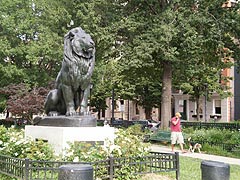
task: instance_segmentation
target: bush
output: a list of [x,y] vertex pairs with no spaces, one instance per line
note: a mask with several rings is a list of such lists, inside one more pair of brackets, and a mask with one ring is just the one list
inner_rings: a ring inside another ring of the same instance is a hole
[[145,135],[141,132],[141,128],[139,125],[135,125],[133,126],[132,126],[127,129],[116,129],[116,135],[115,142],[113,143],[109,141],[108,140],[104,147],[98,144],[92,145],[91,145],[87,143],[69,143],[70,147],[69,149],[66,149],[66,154],[64,155],[64,159],[72,161],[77,159],[80,161],[101,160],[110,156],[118,157],[143,156],[144,156],[149,153],[149,144],[143,143],[143,135]]
[[[127,129],[116,129],[116,136],[114,144],[110,141],[104,146],[98,144],[92,145],[85,143],[70,143],[70,148],[66,150],[66,153],[63,160],[69,161],[73,161],[77,162],[80,161],[91,162],[95,161],[104,160],[111,156],[116,158],[121,157],[130,157],[137,156],[141,157],[149,154],[149,144],[143,143],[143,134],[141,134],[141,126],[135,125]],[[125,166],[123,161],[123,166],[119,167],[119,171],[116,171],[118,175],[117,179],[121,180],[130,179],[136,179],[137,176],[132,174],[133,170],[132,169],[133,167]],[[108,170],[106,169],[102,169],[97,171],[97,177],[101,177],[102,174]]]
[[37,141],[34,141],[29,139],[25,139],[24,136],[24,130],[12,128],[14,127],[6,128],[4,126],[0,126],[0,131],[1,135],[0,140],[0,154],[18,158],[28,158],[34,160],[52,160],[56,157],[54,157],[54,152],[51,146],[46,142],[41,141],[41,140]]
[[191,136],[193,140],[206,142],[215,143],[224,143],[235,144],[239,144],[240,133],[236,131],[233,131],[225,129],[221,130],[219,129],[212,129],[204,130],[206,129],[201,129],[199,130],[195,130],[192,134],[188,134],[188,136]]
[[[240,137],[240,133],[237,131],[233,131],[225,129],[222,130],[218,129],[195,129],[193,132],[193,128],[186,128],[185,130],[184,128],[185,137],[191,137],[192,141],[196,142],[203,143],[202,146],[203,144],[202,150],[212,154],[222,155],[227,156],[240,157],[239,155],[239,151],[240,147],[238,146]],[[237,146],[233,148],[232,145],[236,144],[235,145]]]

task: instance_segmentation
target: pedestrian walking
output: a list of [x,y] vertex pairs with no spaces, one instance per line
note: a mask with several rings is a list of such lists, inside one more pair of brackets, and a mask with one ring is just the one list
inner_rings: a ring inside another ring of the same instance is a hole
[[183,154],[184,153],[188,152],[183,149],[184,140],[183,135],[181,129],[181,115],[178,111],[173,118],[172,117],[170,125],[171,131],[171,144],[172,152],[174,152],[174,148],[176,143],[180,144],[180,148]]

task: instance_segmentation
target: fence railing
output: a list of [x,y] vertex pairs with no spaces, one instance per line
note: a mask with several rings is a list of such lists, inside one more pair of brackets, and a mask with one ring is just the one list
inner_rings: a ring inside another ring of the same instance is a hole
[[238,153],[239,155],[240,151],[240,146],[239,144],[223,143],[212,142],[206,141],[201,141],[197,142],[204,146],[205,145],[209,144],[207,145],[212,146],[216,146],[228,152],[233,153]]
[[201,129],[203,128],[204,129],[214,128],[223,129],[235,130],[237,130],[235,131],[240,130],[240,123],[212,123],[206,122],[208,123],[202,122],[188,122],[182,121],[181,124],[183,127],[191,127]]
[[[82,162],[74,163],[79,164],[91,164],[94,169],[94,177],[101,177],[101,179],[112,180],[117,177],[123,175],[121,173],[124,168],[130,169],[133,174],[142,174],[151,173],[164,172],[175,171],[176,175],[176,179],[179,180],[180,175],[179,160],[179,153],[165,153],[151,152],[150,155],[141,157],[124,157],[118,158],[110,157],[105,160],[93,162]],[[54,180],[58,179],[59,166],[66,164],[72,164],[75,162],[68,162],[46,161],[38,161],[27,159],[23,159],[15,158],[7,156],[0,155],[0,173],[23,180]]]

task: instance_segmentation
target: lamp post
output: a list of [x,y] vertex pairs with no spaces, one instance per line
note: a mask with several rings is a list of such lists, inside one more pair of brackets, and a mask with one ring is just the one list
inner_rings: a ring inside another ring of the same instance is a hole
[[111,123],[112,125],[112,121],[114,120],[114,100],[115,102],[114,97],[115,93],[114,90],[114,86],[112,89],[112,113]]
[[130,119],[130,103],[128,98],[128,122]]
[[208,84],[206,83],[204,83],[205,91],[205,103],[204,101],[205,105],[205,122],[207,122],[207,90]]

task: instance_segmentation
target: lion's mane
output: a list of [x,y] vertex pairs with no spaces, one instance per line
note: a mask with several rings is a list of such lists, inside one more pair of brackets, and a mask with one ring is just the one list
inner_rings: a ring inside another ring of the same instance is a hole
[[[86,86],[90,80],[91,77],[93,72],[95,61],[95,50],[94,46],[90,51],[84,50],[85,46],[90,46],[93,42],[91,38],[85,31],[80,28],[75,28],[66,34],[64,38],[64,59],[62,63],[62,68],[57,79],[57,82],[59,82],[59,78],[62,76],[61,73],[67,73],[62,71],[68,71],[67,74],[68,78],[67,79],[68,82],[64,82],[67,84],[71,83],[72,86],[79,86],[79,83],[82,84],[81,88],[82,90],[86,88]],[[84,43],[79,45],[81,46],[76,47],[76,44],[72,41],[76,41],[75,37],[76,38],[84,38],[87,42],[80,42]],[[63,83],[62,79],[60,83]]]

